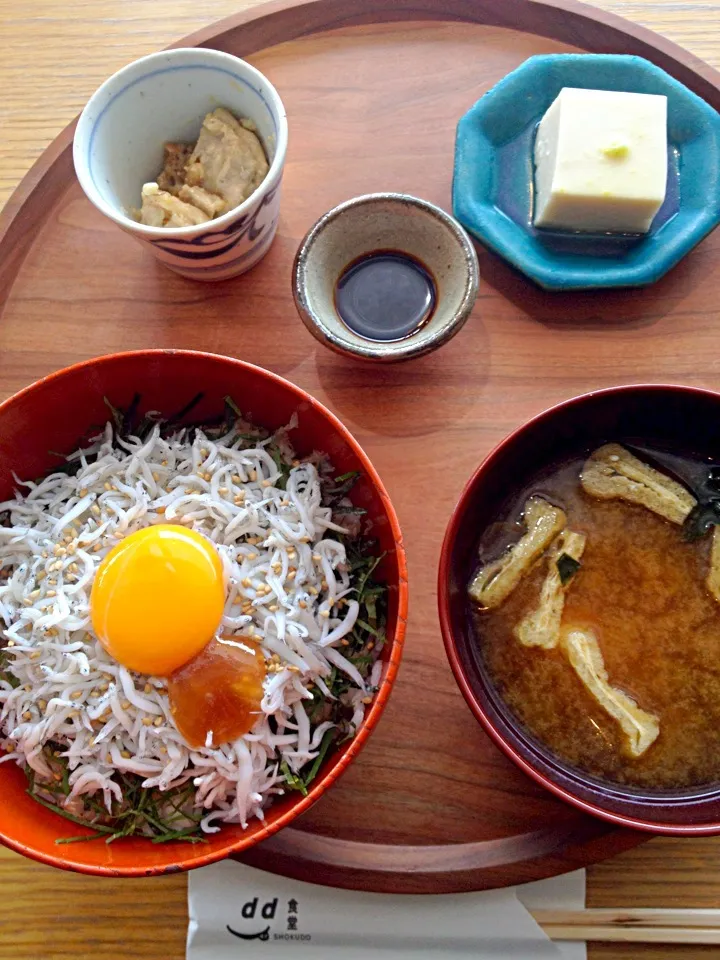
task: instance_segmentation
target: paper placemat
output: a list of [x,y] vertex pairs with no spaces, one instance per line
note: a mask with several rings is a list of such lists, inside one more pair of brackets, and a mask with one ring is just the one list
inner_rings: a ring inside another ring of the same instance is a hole
[[585,943],[552,943],[526,908],[584,909],[585,899],[585,872],[581,870],[557,878],[495,891],[434,896],[379,894],[340,890],[283,878],[230,860],[195,871],[189,875],[189,924],[186,960],[236,960],[240,956],[261,960],[289,960],[293,957],[336,957],[342,960],[400,960],[421,955],[424,960],[444,960],[448,958],[483,960],[587,960]]

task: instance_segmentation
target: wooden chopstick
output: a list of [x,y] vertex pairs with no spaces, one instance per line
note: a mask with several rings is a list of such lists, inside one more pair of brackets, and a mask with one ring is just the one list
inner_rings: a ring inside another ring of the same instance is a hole
[[530,911],[536,921],[552,940],[564,940],[649,943],[720,944],[720,910],[708,909],[681,909],[677,910],[655,909],[590,909],[573,911],[561,910],[538,910]]

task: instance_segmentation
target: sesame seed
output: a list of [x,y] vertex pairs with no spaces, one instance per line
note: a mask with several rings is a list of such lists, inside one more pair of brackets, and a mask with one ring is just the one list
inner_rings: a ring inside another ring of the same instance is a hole
[[93,547],[92,549],[94,553],[95,553],[99,552],[102,548],[102,544],[98,541]]
[[308,592],[313,596],[317,596],[318,592],[317,588],[313,586],[309,586],[308,588]]
[[125,759],[129,759],[131,756],[130,752],[127,750],[122,750],[121,752],[121,756]]
[[161,466],[165,467],[168,466],[168,461],[166,460],[162,460],[161,462]]
[[218,490],[219,494],[223,495],[227,495],[228,491],[228,487],[219,487]]
[[60,545],[55,545],[53,552],[56,557],[63,556],[66,552],[66,548]]
[[328,584],[326,580],[324,578],[321,582],[321,589],[326,590],[328,589]]
[[142,722],[143,726],[151,726],[153,722],[152,718],[148,717],[143,717]]
[[80,498],[84,498],[88,493],[88,489],[86,488],[81,488],[79,492],[79,496]]
[[314,553],[312,556],[312,560],[317,563],[321,562],[322,558],[320,554]]
[[49,598],[53,598],[57,595],[56,591],[51,589],[47,591],[46,596]]
[[160,716],[161,717],[157,717],[154,721],[154,727],[158,727],[162,726],[164,722],[164,718]]
[[330,615],[329,611],[325,609],[325,610],[320,611],[320,616],[324,618],[324,619],[328,619]]
[[369,696],[362,699],[362,703],[366,705],[368,705],[372,703],[372,697]]
[[41,658],[41,653],[37,651],[34,651],[30,656],[30,660],[32,661],[36,661]]
[[166,506],[159,506],[156,508],[156,512],[161,515],[166,513]]
[[24,711],[22,715],[23,720],[28,721],[32,720],[32,715],[30,711]]
[[40,710],[44,711],[47,707],[47,701],[41,698],[38,702],[38,706]]
[[280,609],[278,604],[272,604],[268,606],[268,610],[271,612],[276,612]]
[[160,478],[158,473],[157,472],[153,472],[152,475],[153,480],[157,483],[158,482]]
[[79,715],[79,711],[77,710],[72,710],[68,715],[69,720],[70,719],[75,719],[80,716]]
[[231,477],[232,481],[236,483],[240,483],[241,479],[240,475],[236,474]]
[[271,564],[271,568],[272,568],[274,572],[279,573],[282,571],[282,565],[280,562],[276,562]]
[[257,559],[258,555],[258,554],[254,552],[250,552],[247,556],[248,560],[253,560]]
[[287,579],[289,580],[293,580],[296,576],[297,571],[293,569],[290,569],[287,575]]
[[307,607],[307,602],[303,600],[298,601],[298,606],[302,609],[306,609]]
[[108,492],[112,490],[112,487],[110,483],[105,481],[104,486],[105,491],[109,491]]
[[252,582],[249,578],[245,577],[241,582],[241,585],[247,588],[253,587],[252,586]]
[[286,665],[286,669],[290,672],[294,673],[298,673],[300,672],[300,668],[298,666],[294,665]]
[[287,498],[283,498],[280,502],[282,506],[286,507],[290,505],[290,500]]
[[272,482],[268,479],[264,479],[261,483],[261,485],[265,488],[272,486]]
[[100,515],[101,511],[100,507],[96,504],[93,504],[90,509],[92,513],[96,515]]
[[112,761],[112,755],[109,751],[106,755],[106,761],[107,763],[111,763]]
[[12,640],[8,640],[7,642],[7,646],[10,647],[14,646],[15,644],[16,643]]
[[257,479],[257,471],[253,468],[248,474],[250,481],[256,481]]
[[347,646],[349,645],[349,641],[347,639],[343,638],[341,641],[341,645],[343,646]]
[[83,695],[83,691],[81,690],[75,690],[77,691],[73,691],[70,695],[71,699],[80,699]]
[[109,686],[108,682],[104,681],[98,685],[98,688],[100,692],[104,692],[108,690]]
[[146,694],[150,694],[153,692],[153,688],[150,683],[146,683],[144,687],[144,693]]
[[128,710],[129,709],[131,705],[129,701],[128,700],[124,700],[121,704],[121,708],[124,710]]
[[372,650],[376,644],[372,640],[368,642],[367,647],[368,650]]

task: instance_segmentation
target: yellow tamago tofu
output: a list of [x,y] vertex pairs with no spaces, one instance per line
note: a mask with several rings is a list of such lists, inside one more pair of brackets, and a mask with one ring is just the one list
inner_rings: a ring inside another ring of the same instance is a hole
[[667,182],[667,97],[656,95],[570,88],[563,88],[540,122],[535,141],[535,190],[534,225],[539,227],[591,232],[646,233],[665,198]]

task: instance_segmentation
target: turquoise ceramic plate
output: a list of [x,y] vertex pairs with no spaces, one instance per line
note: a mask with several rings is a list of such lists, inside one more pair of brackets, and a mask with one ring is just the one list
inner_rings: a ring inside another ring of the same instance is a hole
[[[457,132],[453,186],[453,214],[474,236],[544,288],[557,290],[647,285],[659,279],[720,222],[720,114],[664,71],[642,58],[620,55],[567,54],[532,57],[492,88],[460,120]],[[532,224],[533,192],[533,143],[537,124],[559,92],[565,86],[658,94],[668,97],[668,187],[666,199],[647,236],[591,235],[536,230]]]

